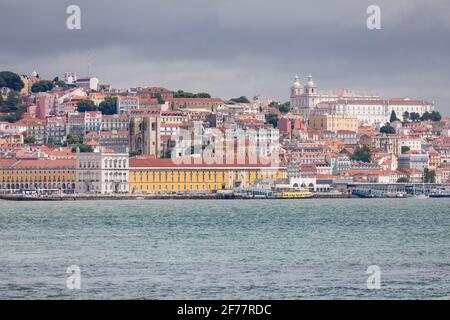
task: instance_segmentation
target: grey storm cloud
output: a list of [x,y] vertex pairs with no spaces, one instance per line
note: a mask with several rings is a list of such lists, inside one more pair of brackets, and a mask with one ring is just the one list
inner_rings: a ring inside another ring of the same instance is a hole
[[[260,94],[287,101],[293,75],[299,73],[303,78],[311,72],[320,88],[331,89],[342,86],[377,92],[386,97],[408,97],[435,100],[438,108],[445,114],[450,114],[450,12],[447,1],[395,0],[328,0],[303,1],[285,0],[272,1],[262,0],[136,0],[119,1],[105,0],[38,0],[2,0],[0,4],[0,68],[28,74],[35,68],[44,77],[50,78],[70,70],[82,75],[88,73],[97,75],[101,81],[120,87],[139,85],[161,85],[176,89],[209,92],[216,96],[228,97]],[[67,30],[66,25],[66,7],[73,4],[81,6],[81,30]],[[372,4],[380,5],[382,29],[371,31],[366,28],[367,7]]]

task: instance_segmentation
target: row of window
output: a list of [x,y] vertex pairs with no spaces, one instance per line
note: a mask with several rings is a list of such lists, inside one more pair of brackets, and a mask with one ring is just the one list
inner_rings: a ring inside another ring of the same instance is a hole
[[193,184],[188,185],[184,184],[172,185],[165,185],[159,184],[160,185],[151,184],[153,185],[146,184],[148,185],[140,185],[138,186],[134,185],[131,189],[135,192],[140,191],[138,192],[153,191],[184,191],[188,190],[193,191],[205,191],[218,190],[224,188],[225,186],[221,184],[199,184],[191,185]]
[[[175,181],[175,180],[179,182],[184,181],[191,181],[195,179],[197,181],[201,180],[205,182],[206,180],[211,181],[216,181],[221,178],[221,181],[225,181],[227,176],[229,177],[230,172],[226,171],[219,172],[215,171],[211,172],[212,171],[180,171],[182,172],[174,171],[157,171],[145,172],[141,171],[139,172],[132,172],[131,174],[134,181],[157,181]],[[236,180],[244,178],[250,179],[253,175],[256,179],[261,178],[274,178],[277,176],[277,172],[251,171],[245,171],[235,170],[231,172],[234,179]]]

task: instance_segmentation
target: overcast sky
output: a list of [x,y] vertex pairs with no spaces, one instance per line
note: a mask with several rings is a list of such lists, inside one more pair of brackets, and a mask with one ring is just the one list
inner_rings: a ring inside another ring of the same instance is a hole
[[[321,90],[342,87],[373,91],[385,97],[408,97],[435,100],[437,107],[443,114],[450,115],[450,12],[448,0],[388,0],[317,0],[311,1],[289,0],[94,0],[0,0],[0,69],[29,74],[35,68],[44,79],[61,76],[64,71],[74,71],[80,76],[97,75],[102,83],[110,83],[117,87],[152,85],[197,92],[204,91],[218,97],[229,98],[242,95],[251,97],[257,94],[285,101],[289,100],[289,88],[296,72],[302,77],[302,83],[310,72]],[[67,30],[66,25],[66,7],[72,3],[81,7],[81,30]],[[373,31],[366,28],[367,7],[372,4],[380,5],[382,29]]]

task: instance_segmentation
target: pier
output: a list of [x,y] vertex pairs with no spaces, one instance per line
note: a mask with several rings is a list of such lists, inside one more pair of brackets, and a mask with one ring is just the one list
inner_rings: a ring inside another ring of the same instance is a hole
[[431,196],[438,195],[444,196],[450,194],[450,184],[424,183],[419,183],[415,184],[411,183],[389,183],[385,184],[381,183],[356,183],[352,184],[348,184],[347,188],[352,194],[361,197],[372,198],[395,197],[402,197],[417,194],[423,194]]

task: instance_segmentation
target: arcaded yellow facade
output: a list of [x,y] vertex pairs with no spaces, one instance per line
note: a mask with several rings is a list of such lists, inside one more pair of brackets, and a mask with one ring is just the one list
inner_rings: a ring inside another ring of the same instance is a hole
[[[281,167],[238,165],[227,166],[205,165],[184,165],[178,166],[172,163],[170,159],[130,159],[129,176],[130,193],[141,194],[152,193],[195,192],[210,193],[216,190],[244,190],[255,183],[259,179],[281,179],[286,177],[286,169]],[[58,193],[75,193],[77,180],[75,159],[59,160],[26,160],[0,159],[0,193],[35,192],[43,194]]]
[[160,168],[154,167],[130,167],[130,191],[134,193],[176,192],[212,192],[215,190],[227,190],[237,188],[245,188],[251,185],[258,179],[278,179],[286,177],[286,171],[282,168],[232,167],[230,168],[223,167],[215,168],[207,167],[165,167]]
[[12,160],[8,163],[9,158],[0,162],[0,191],[6,193],[17,192],[21,190],[30,190],[42,193],[49,192],[73,192],[75,188],[76,177],[75,162],[72,160]]

